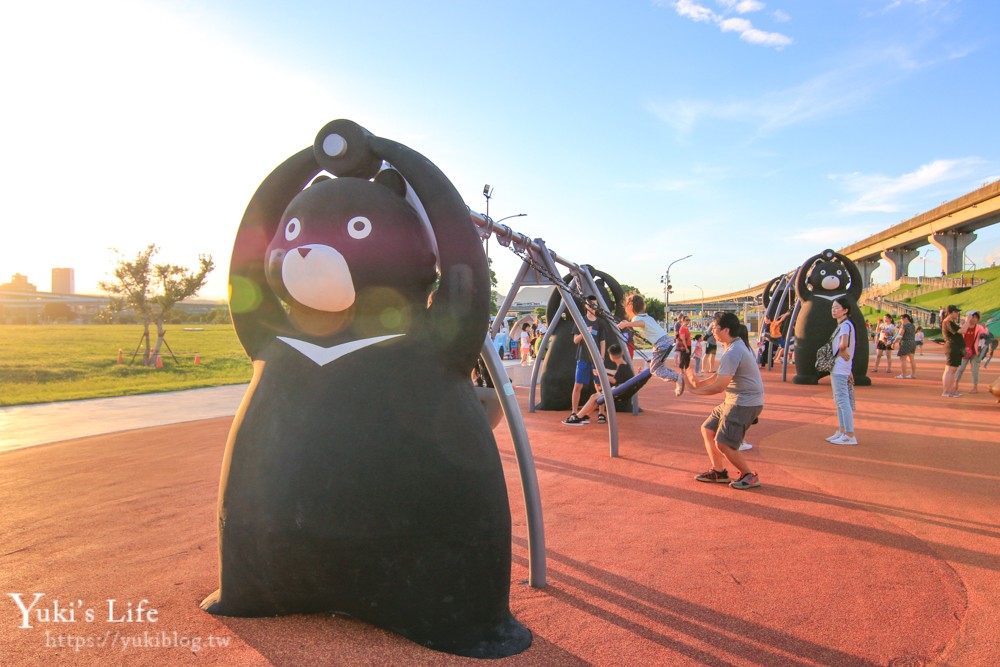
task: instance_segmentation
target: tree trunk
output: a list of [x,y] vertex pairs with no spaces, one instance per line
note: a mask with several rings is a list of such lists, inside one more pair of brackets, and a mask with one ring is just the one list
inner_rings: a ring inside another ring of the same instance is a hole
[[161,348],[163,344],[165,335],[163,318],[161,317],[156,319],[157,339],[153,356],[153,360],[155,363],[155,360],[160,353]]
[[153,362],[151,355],[151,344],[149,328],[149,322],[143,322],[144,332],[144,340],[145,344],[144,359],[144,365],[151,366]]

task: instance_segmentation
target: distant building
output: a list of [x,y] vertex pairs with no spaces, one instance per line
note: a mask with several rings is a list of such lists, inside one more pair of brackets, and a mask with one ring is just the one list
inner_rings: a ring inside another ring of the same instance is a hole
[[51,292],[58,294],[75,294],[75,277],[73,268],[53,268],[51,282],[52,283]]
[[0,284],[0,291],[17,292],[37,292],[37,287],[29,282],[26,276],[17,273],[13,275],[11,282],[3,284]]
[[[540,307],[543,308],[547,307],[548,302],[555,287],[551,285],[545,286],[526,286],[521,288],[512,303],[508,312],[513,313],[529,313]],[[501,293],[499,296],[501,303],[506,295]]]

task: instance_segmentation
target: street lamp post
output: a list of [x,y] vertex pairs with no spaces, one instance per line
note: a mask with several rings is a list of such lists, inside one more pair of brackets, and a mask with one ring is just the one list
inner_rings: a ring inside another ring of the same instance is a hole
[[678,262],[693,256],[693,254],[689,254],[670,263],[667,268],[663,279],[665,300],[665,322],[669,327],[670,321],[669,294],[671,290],[670,279],[670,268]]
[[510,215],[495,221],[490,221],[496,224],[498,224],[503,221],[508,219],[527,216],[529,214],[523,213],[519,213],[517,214]]
[[[483,190],[483,195],[486,200],[486,207],[485,218],[487,222],[494,224],[498,224],[504,220],[517,217],[522,217],[528,215],[525,213],[520,213],[504,217],[497,221],[492,220],[489,215],[489,207],[491,196],[492,198],[493,187],[488,184],[485,184]],[[485,250],[487,257],[489,256],[488,249],[489,234],[485,238]]]
[[[489,212],[489,205],[493,189],[489,184],[485,184],[483,190],[483,195],[486,200],[486,211],[485,216],[487,221],[490,221]],[[484,244],[484,250],[487,260],[489,257],[489,235],[487,235]]]
[[704,292],[703,288],[697,285],[693,285],[701,291],[701,318],[704,319],[704,300],[705,302]]

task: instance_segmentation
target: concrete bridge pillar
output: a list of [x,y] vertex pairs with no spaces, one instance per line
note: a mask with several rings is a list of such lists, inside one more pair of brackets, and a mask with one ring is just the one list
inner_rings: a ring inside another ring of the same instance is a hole
[[927,240],[939,249],[942,259],[942,270],[948,274],[957,273],[964,269],[963,257],[965,249],[977,238],[976,234],[968,232],[950,231],[930,235]]
[[871,275],[876,270],[880,263],[879,258],[866,258],[855,262],[862,277],[862,288],[865,289],[871,286]]
[[898,280],[907,275],[908,267],[911,262],[919,256],[919,251],[903,246],[883,251],[880,256],[887,261],[893,268],[893,276],[892,280]]

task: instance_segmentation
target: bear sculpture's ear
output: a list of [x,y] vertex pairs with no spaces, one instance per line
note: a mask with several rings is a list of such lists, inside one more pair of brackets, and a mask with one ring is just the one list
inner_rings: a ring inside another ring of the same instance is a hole
[[377,174],[374,181],[388,188],[393,192],[402,198],[406,197],[407,185],[402,175],[397,171],[393,169],[384,169]]

